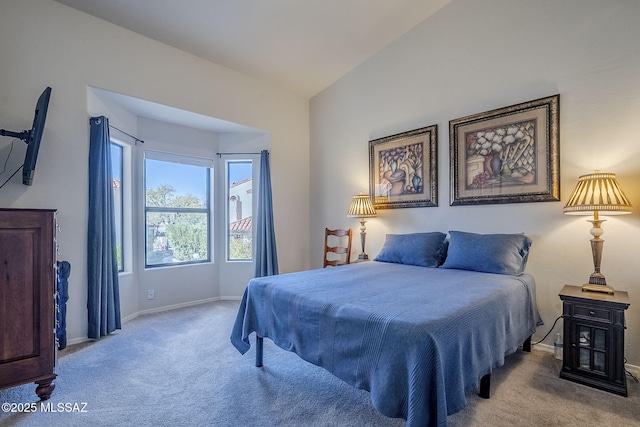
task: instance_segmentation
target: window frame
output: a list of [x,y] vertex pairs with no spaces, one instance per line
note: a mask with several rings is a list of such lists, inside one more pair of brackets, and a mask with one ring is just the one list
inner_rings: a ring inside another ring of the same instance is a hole
[[[211,263],[214,258],[212,249],[213,245],[212,227],[213,219],[212,200],[214,196],[211,191],[212,187],[212,180],[214,169],[212,161],[203,157],[195,157],[177,154],[145,150],[142,161],[143,198],[143,217],[144,249],[143,255],[144,261],[144,268],[149,269],[184,266],[198,264]],[[148,213],[172,213],[176,214],[183,213],[201,213],[205,214],[207,222],[207,255],[206,259],[202,259],[178,262],[148,264],[148,253],[147,255],[149,233],[148,232],[147,217]],[[205,184],[206,206],[201,208],[165,207],[147,206],[147,160],[152,160],[170,163],[181,164],[198,167],[202,167],[205,171],[206,182]]]
[[[255,171],[256,163],[254,159],[245,157],[239,158],[225,159],[224,172],[225,221],[225,230],[224,243],[225,249],[224,260],[228,263],[253,263],[255,255],[254,251],[255,237],[255,231],[253,226],[253,222],[255,211],[255,199],[256,197],[254,193],[256,180],[255,177],[256,172]],[[230,192],[229,165],[232,163],[251,163],[251,169],[252,190],[251,201],[252,222],[251,237],[251,258],[245,259],[235,259],[230,258],[230,248],[231,242],[229,229],[230,221],[230,206],[229,201],[231,196]]]
[[[118,264],[118,273],[124,273],[126,264],[125,260],[126,246],[124,237],[125,235],[124,231],[125,227],[125,199],[124,195],[125,191],[125,146],[114,138],[110,138],[110,150],[117,148],[120,153],[120,169],[121,175],[118,177],[120,181],[119,204],[120,202],[120,214],[118,219],[115,210],[116,196],[114,191],[114,218],[119,222],[120,226],[119,241],[120,239],[120,255],[117,260]],[[110,156],[112,165],[112,180],[117,179],[113,174],[113,164],[114,160],[113,156]],[[113,182],[112,184],[112,192],[113,190]],[[110,155],[113,154],[111,150]],[[118,239],[116,237],[116,244]]]

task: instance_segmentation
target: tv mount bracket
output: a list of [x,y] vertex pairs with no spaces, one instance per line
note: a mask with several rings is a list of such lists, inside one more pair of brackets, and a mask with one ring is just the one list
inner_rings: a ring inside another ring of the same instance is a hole
[[31,130],[25,130],[21,132],[17,132],[9,131],[4,129],[0,129],[0,136],[5,136],[18,138],[22,140],[26,143],[30,134]]

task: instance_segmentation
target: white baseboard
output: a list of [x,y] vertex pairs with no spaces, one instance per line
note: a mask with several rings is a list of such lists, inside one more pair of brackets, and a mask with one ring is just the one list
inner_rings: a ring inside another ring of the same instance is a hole
[[[222,300],[227,301],[240,301],[242,297],[234,296],[224,296],[220,297],[215,297],[193,301],[150,309],[138,311],[120,320],[124,324],[136,318],[141,315],[145,315],[160,312],[168,311],[186,307],[198,305]],[[73,345],[94,340],[87,337],[80,337],[80,338],[67,339],[67,345]]]
[[84,343],[85,342],[93,341],[94,340],[87,338],[89,337],[83,337],[79,338],[67,339],[67,346]]
[[540,343],[542,344],[532,344],[532,347],[538,350],[540,350],[551,353],[554,353],[554,347],[550,345]]
[[214,297],[210,298],[198,300],[166,306],[150,309],[139,311],[133,315],[127,317],[125,321],[123,318],[123,322],[125,322],[141,315],[151,314],[154,313],[168,311],[176,309],[208,303],[218,301],[222,299],[221,297]]

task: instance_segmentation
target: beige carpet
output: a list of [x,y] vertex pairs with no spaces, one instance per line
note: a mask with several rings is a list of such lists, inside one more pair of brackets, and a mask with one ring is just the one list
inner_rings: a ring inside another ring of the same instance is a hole
[[[278,348],[269,340],[265,340],[265,368],[254,368],[254,350],[242,356],[230,344],[229,337],[238,302],[222,301],[140,317],[128,323],[116,334],[94,343],[71,347],[61,353],[55,390],[50,401],[53,405],[86,402],[86,411],[82,413],[62,412],[0,413],[0,426],[38,427],[48,425],[71,427],[156,426],[239,426],[243,427],[264,426],[306,427],[311,426],[365,426],[404,427],[404,420],[387,418],[372,408],[367,392],[354,389],[322,369],[303,361],[294,354]],[[504,426],[640,426],[640,385],[629,381],[630,397],[624,398],[558,378],[560,364],[550,353],[535,350],[531,353],[517,352],[507,358],[505,365],[492,374],[492,396],[490,400],[480,399],[474,392],[467,395],[468,407],[447,419],[452,427],[481,426],[499,427]],[[0,391],[0,403],[34,403],[38,400],[31,384]]]
[[448,418],[449,425],[454,427],[471,426],[596,426],[605,427],[640,426],[640,385],[628,376],[629,397],[622,397],[562,379],[558,376],[562,363],[547,352],[538,350],[534,348],[533,352],[529,354],[520,351],[508,357],[505,366],[492,374],[492,392],[491,399],[485,400],[474,395],[468,397],[468,405],[466,409]]

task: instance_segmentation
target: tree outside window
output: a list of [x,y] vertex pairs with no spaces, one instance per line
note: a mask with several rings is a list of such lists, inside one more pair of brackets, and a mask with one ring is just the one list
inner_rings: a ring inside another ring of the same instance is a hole
[[210,260],[210,199],[209,195],[210,181],[209,168],[201,166],[157,160],[146,158],[145,163],[145,183],[146,266],[149,267],[206,262]]

